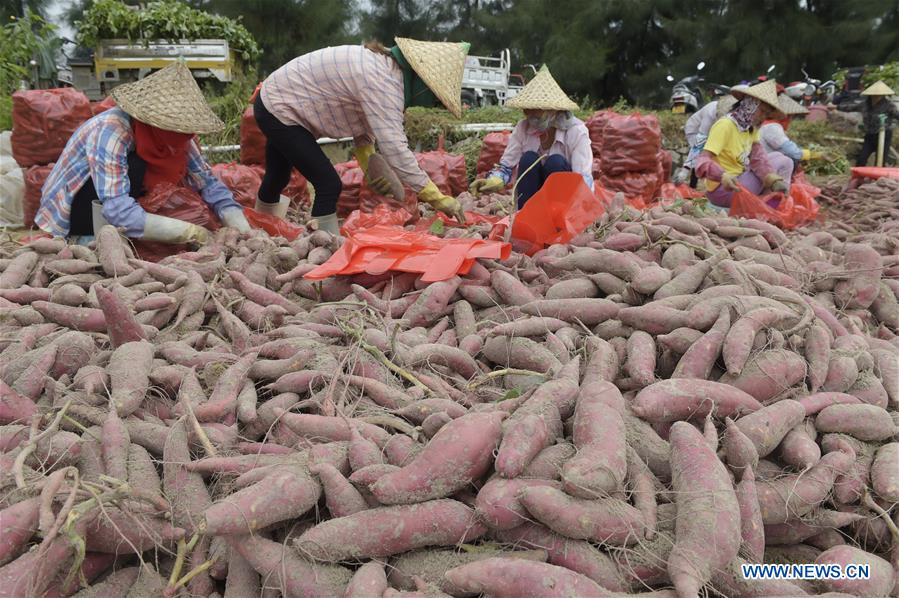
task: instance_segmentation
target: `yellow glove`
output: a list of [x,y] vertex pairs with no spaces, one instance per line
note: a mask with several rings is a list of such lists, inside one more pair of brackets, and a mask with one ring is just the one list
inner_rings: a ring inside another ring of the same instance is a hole
[[812,160],[818,160],[825,159],[825,155],[824,152],[818,151],[810,151],[810,155],[809,159]]
[[505,185],[504,181],[500,177],[490,176],[483,179],[478,179],[472,182],[469,189],[472,194],[477,195],[484,193],[500,192],[504,189]]
[[812,159],[812,154],[811,150],[807,149],[802,149],[801,161],[808,161]]
[[769,173],[764,179],[762,188],[777,192],[786,192],[787,187],[781,176],[775,173]]
[[460,203],[454,198],[444,195],[437,187],[433,181],[429,181],[427,185],[418,193],[418,198],[425,203],[429,205],[434,209],[455,218],[459,223],[464,224],[465,220],[464,211]]
[[173,244],[181,244],[188,243],[200,245],[206,244],[209,240],[209,231],[203,227],[188,222],[151,213],[146,213],[144,232],[141,238],[148,241],[154,241]]
[[726,172],[722,175],[720,183],[726,190],[731,191],[735,191],[738,189],[737,176]]
[[374,145],[369,144],[361,146],[356,146],[354,150],[354,155],[365,176],[369,188],[381,195],[386,195],[392,191],[390,184],[385,177],[379,177],[373,180],[368,177],[368,172],[369,160],[375,153]]

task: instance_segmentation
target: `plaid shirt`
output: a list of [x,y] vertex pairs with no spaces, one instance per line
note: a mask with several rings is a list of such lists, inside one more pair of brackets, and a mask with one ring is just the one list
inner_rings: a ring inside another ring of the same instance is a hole
[[418,192],[428,183],[429,177],[423,172],[409,147],[404,128],[404,87],[402,71],[391,57],[370,51],[361,46],[336,46],[322,49],[296,58],[272,73],[262,84],[260,92],[265,106],[282,124],[302,126],[318,137],[353,137],[357,147],[377,141],[378,149],[402,181]]
[[[70,215],[73,198],[90,176],[93,180],[99,200],[103,205],[103,215],[110,224],[124,228],[129,237],[142,237],[146,214],[130,193],[127,157],[134,147],[134,139],[129,116],[119,108],[113,108],[86,121],[74,132],[43,186],[41,203],[35,217],[35,223],[40,229],[54,236],[67,236],[70,229]],[[238,206],[230,190],[213,175],[197,144],[193,141],[188,157],[188,166],[185,181],[189,186],[198,191],[220,218],[223,210]]]

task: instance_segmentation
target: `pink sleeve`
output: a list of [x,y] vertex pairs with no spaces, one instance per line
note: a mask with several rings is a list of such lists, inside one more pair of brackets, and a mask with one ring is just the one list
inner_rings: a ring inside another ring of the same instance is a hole
[[752,144],[749,157],[750,163],[750,170],[761,179],[763,179],[773,172],[775,172],[769,161],[766,152],[760,143],[756,142]]
[[720,181],[724,172],[723,168],[718,164],[713,154],[707,151],[702,151],[696,161],[695,170],[698,177],[714,181]]

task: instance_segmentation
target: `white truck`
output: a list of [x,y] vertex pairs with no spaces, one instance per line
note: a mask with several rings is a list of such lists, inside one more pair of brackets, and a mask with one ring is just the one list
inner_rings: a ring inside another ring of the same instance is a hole
[[468,55],[464,70],[461,99],[463,103],[471,107],[482,107],[492,105],[504,105],[507,100],[512,98],[522,89],[524,82],[521,74],[511,74],[510,69],[510,51],[506,48],[497,57],[487,56],[476,56]]

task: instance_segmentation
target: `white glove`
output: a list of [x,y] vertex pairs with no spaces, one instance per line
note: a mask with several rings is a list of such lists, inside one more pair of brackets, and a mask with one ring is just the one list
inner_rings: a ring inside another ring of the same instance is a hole
[[210,233],[203,227],[184,221],[155,214],[147,213],[142,240],[175,244],[192,243],[202,245],[208,242]]
[[245,216],[243,209],[238,207],[233,207],[224,210],[221,215],[221,219],[226,227],[236,228],[241,234],[251,232],[251,228]]

